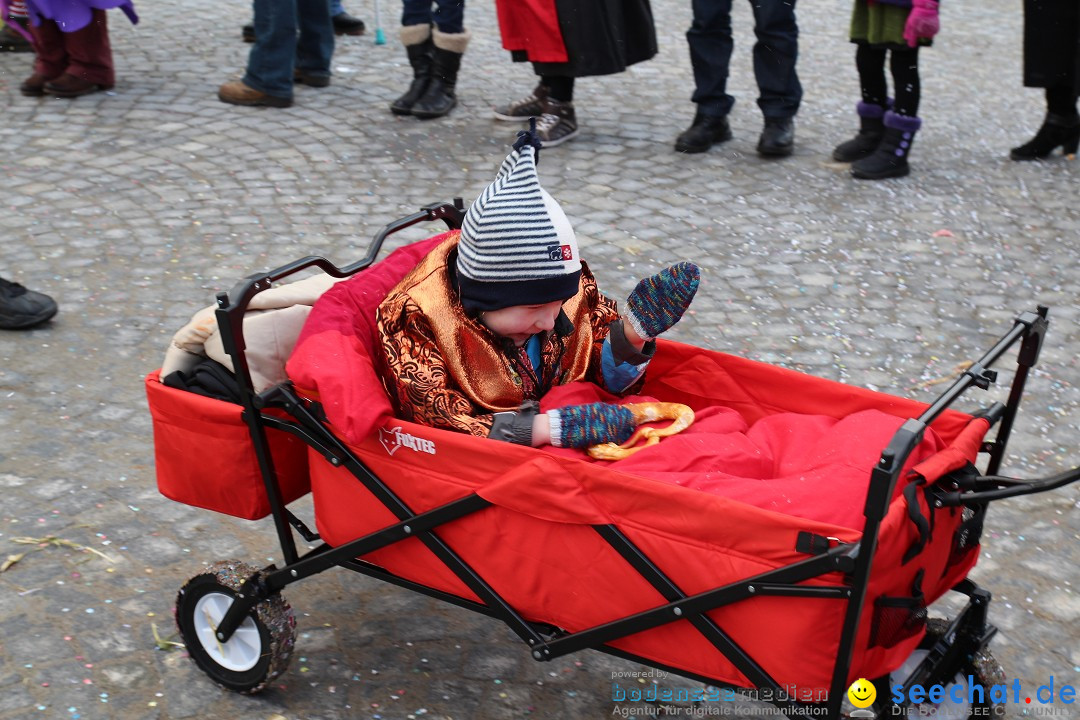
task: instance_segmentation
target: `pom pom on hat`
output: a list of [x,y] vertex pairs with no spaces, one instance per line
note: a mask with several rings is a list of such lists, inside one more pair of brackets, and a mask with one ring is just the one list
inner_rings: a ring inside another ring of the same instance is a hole
[[581,263],[575,235],[569,221],[559,205],[539,184],[536,163],[540,142],[533,129],[520,133],[513,150],[503,162],[496,178],[468,209],[461,229],[456,268],[462,303],[467,310],[484,311],[519,305],[543,304],[557,300],[567,300],[578,292]]

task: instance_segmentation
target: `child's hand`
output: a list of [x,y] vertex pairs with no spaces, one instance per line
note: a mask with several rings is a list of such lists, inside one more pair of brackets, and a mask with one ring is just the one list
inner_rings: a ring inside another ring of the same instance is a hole
[[585,405],[569,406],[548,412],[552,444],[561,447],[583,448],[605,442],[623,443],[632,435],[637,423],[631,411],[621,406],[598,402]]
[[679,321],[693,299],[699,284],[699,268],[691,262],[680,262],[648,278],[641,280],[627,300],[627,319],[635,332],[645,340],[650,340],[667,330]]
[[912,7],[906,22],[904,32],[904,37],[909,47],[916,47],[918,40],[923,38],[928,39],[933,37],[938,33],[940,28],[938,5],[937,0],[913,0]]

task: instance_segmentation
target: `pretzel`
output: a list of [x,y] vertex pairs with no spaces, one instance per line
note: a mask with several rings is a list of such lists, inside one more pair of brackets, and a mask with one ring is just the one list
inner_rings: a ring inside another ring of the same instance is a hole
[[[644,448],[659,443],[660,438],[676,434],[690,426],[695,418],[694,412],[689,406],[677,403],[654,402],[632,403],[621,406],[631,411],[638,426],[651,422],[668,419],[674,420],[671,424],[664,428],[638,427],[630,438],[620,445],[610,442],[600,444],[589,447],[587,451],[590,457],[601,460],[616,460],[625,458]],[[636,444],[644,438],[644,444]]]

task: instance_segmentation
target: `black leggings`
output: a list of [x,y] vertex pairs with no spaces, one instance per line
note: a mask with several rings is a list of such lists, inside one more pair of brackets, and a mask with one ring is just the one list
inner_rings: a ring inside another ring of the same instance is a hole
[[894,86],[895,97],[892,108],[893,112],[907,116],[917,116],[921,90],[918,68],[918,48],[896,49],[889,50],[859,43],[856,54],[856,64],[860,80],[862,100],[866,103],[887,106],[888,89],[885,74],[886,53],[890,53],[889,64]]

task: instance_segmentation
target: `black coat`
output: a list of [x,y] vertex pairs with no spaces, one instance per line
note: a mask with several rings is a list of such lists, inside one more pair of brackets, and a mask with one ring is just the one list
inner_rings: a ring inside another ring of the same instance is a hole
[[1024,0],[1024,85],[1031,87],[1071,86],[1075,92],[1080,93],[1080,0]]
[[[535,74],[540,75],[579,77],[604,75],[622,72],[630,65],[649,59],[657,53],[656,33],[649,0],[554,0],[560,29],[567,51],[568,63],[533,63]],[[523,50],[512,54],[514,61],[522,61],[527,59]]]

